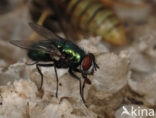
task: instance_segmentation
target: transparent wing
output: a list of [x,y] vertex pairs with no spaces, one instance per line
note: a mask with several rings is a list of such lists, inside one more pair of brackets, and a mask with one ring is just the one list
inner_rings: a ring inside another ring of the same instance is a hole
[[32,48],[31,48],[31,44],[35,43],[35,41],[33,40],[11,40],[10,43],[16,46],[24,49],[34,49]]
[[13,41],[14,40],[10,41],[10,43],[18,47],[25,49],[30,49],[40,51],[45,51],[46,53],[51,55],[52,56],[58,56],[58,57],[62,56],[61,53],[56,47],[51,40],[35,40],[37,41],[31,40],[15,40]]
[[58,5],[56,4],[60,4],[59,1],[55,0],[52,0],[51,3],[53,4],[51,4],[56,14],[58,22],[57,22],[60,27],[60,28],[66,37],[66,39],[71,41],[74,42],[78,41],[79,39],[78,33],[77,29],[72,26],[69,22],[69,20],[65,14],[62,14],[64,9],[59,9]]
[[36,32],[43,37],[47,39],[50,39],[55,41],[59,39],[60,40],[66,40],[64,39],[63,38],[59,36],[55,33],[39,25],[35,23],[29,23],[29,26]]
[[60,57],[60,56],[62,57],[61,53],[57,48],[55,44],[57,40],[68,41],[64,39],[53,32],[52,32],[49,30],[37,24],[33,23],[29,23],[30,27],[36,32],[43,37],[47,39],[45,40],[18,40],[10,41],[10,43],[18,47],[25,49],[29,49],[41,51],[44,51],[52,56],[56,56]]

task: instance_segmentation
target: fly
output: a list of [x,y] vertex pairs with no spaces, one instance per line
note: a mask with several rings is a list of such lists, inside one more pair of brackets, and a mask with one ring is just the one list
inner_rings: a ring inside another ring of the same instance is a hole
[[[93,75],[94,73],[99,67],[96,63],[94,54],[90,53],[87,53],[82,49],[70,40],[65,39],[61,37],[41,26],[34,23],[29,23],[30,27],[39,34],[45,38],[47,39],[43,40],[29,40],[11,41],[12,44],[21,48],[26,49],[27,49],[27,54],[29,58],[35,62],[32,65],[36,64],[36,67],[41,77],[41,84],[39,88],[40,91],[42,89],[43,81],[43,75],[41,69],[40,71],[40,67],[54,67],[54,68],[56,79],[57,86],[56,87],[56,97],[58,97],[58,83],[59,83],[57,71],[58,68],[64,68],[68,69],[69,74],[74,78],[78,80],[79,80],[80,91],[80,95],[84,104],[86,105],[86,104],[83,93],[84,93],[85,82],[86,83],[91,84],[91,82],[87,76],[88,75]],[[81,79],[73,72],[80,72],[84,80],[83,84],[81,83]],[[46,63],[42,63],[42,64],[39,62],[48,62],[48,64]]]

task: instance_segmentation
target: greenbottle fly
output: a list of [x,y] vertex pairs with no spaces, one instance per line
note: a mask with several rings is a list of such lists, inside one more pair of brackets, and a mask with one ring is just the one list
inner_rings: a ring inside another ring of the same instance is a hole
[[[91,84],[91,82],[88,78],[87,75],[93,75],[94,73],[99,67],[96,63],[94,54],[90,53],[87,54],[84,50],[79,47],[73,42],[70,40],[65,39],[63,38],[43,27],[34,23],[31,23],[29,24],[31,28],[43,37],[47,39],[43,40],[25,40],[15,41],[11,41],[11,43],[21,48],[26,49],[27,49],[27,54],[29,58],[35,62],[34,64],[36,64],[36,67],[41,77],[41,84],[39,89],[41,89],[43,84],[43,75],[39,67],[54,67],[54,69],[56,77],[56,84],[57,82],[56,91],[56,98],[58,95],[58,80],[57,69],[60,68],[67,68],[70,75],[74,78],[78,80],[79,80],[80,91],[80,95],[84,104],[85,104],[85,101],[83,93],[85,85],[85,83]],[[74,72],[78,72],[81,73],[81,74],[84,79],[84,81],[82,85],[81,80]],[[48,64],[46,63],[42,63],[44,62],[48,62]]]

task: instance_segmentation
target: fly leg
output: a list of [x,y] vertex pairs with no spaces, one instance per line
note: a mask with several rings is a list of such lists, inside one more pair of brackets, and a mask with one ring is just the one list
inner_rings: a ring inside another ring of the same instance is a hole
[[[87,77],[87,76],[82,73],[82,78],[83,76],[84,80],[82,87],[82,96],[84,96],[84,92],[85,84],[88,83],[86,84],[91,84],[91,82]],[[81,73],[81,70],[76,68],[75,67],[74,71],[77,72]]]
[[58,97],[58,76],[56,68],[57,67],[53,64],[36,64],[37,69],[39,73],[41,76],[41,84],[39,90],[43,89],[42,88],[43,82],[43,75],[39,67],[39,66],[42,67],[50,67],[54,66],[54,69],[56,77],[56,84],[57,82],[56,89],[56,97]]
[[39,67],[51,67],[55,65],[53,64],[36,64],[36,68],[37,68],[39,75],[40,73],[41,79],[41,83],[39,89],[40,91],[42,89],[43,81],[43,75]]
[[84,81],[82,87],[82,94],[84,94],[84,90],[85,86],[86,83],[91,84],[91,82],[87,77],[87,76],[82,74],[82,75],[84,79]]
[[82,76],[85,80],[87,84],[91,84],[91,82],[87,77],[86,75],[81,72],[81,70],[76,68],[76,69],[73,70],[76,72],[82,73]]
[[82,100],[86,107],[86,104],[82,90],[81,80],[78,76],[73,73],[72,69],[69,69],[69,72],[71,76],[78,80],[79,80],[80,93],[80,97],[81,95]]

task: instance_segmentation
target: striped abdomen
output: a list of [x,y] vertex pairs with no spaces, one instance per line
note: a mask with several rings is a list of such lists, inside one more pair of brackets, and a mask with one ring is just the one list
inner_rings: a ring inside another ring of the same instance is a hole
[[114,12],[110,7],[106,6],[102,3],[98,2],[98,0],[62,0],[62,4],[66,5],[65,6],[66,13],[72,25],[76,28],[78,28],[82,30],[83,31],[89,32],[91,34],[102,36],[103,39],[114,44],[119,45],[123,45],[126,41],[125,32],[123,27],[119,19]]

